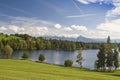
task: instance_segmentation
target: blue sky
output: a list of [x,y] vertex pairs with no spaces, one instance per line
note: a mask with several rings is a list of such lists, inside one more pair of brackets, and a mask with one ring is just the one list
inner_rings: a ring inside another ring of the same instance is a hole
[[44,36],[46,35],[51,36],[55,36],[76,37],[82,35],[86,37],[93,38],[105,38],[109,35],[113,38],[120,38],[120,26],[119,28],[120,22],[120,0],[0,0],[0,32],[10,34],[18,33],[23,34],[25,33],[29,34],[33,36]]

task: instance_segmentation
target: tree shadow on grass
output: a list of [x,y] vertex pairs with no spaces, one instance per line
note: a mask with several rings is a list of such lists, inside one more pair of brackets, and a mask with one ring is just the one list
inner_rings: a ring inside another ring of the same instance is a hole
[[120,77],[120,74],[110,74],[113,76]]

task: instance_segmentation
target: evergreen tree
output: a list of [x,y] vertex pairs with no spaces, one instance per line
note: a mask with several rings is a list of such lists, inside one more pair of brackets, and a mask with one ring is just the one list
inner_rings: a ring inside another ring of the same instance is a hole
[[111,46],[110,37],[109,35],[107,39],[107,44],[105,44],[106,54],[106,65],[109,69],[109,71],[111,71],[113,66],[113,51]]
[[96,65],[97,69],[101,69],[99,70],[103,71],[105,70],[106,58],[105,49],[104,45],[102,45],[97,55],[98,61],[97,59],[97,64]]
[[111,43],[110,36],[108,36],[107,41],[108,44]]
[[113,67],[113,52],[112,51],[108,54],[107,55],[107,59],[106,63],[108,68],[109,68],[109,71],[111,71]]
[[99,70],[98,60],[95,60],[94,64],[94,68],[95,70]]
[[119,68],[120,67],[119,58],[119,54],[117,50],[115,48],[114,52],[114,56],[113,61],[114,59],[114,65],[116,71],[118,67]]

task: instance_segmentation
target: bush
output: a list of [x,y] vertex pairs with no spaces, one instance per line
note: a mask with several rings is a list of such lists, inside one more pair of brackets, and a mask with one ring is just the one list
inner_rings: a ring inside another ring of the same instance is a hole
[[71,67],[73,63],[73,61],[68,59],[69,60],[65,60],[64,65],[67,67]]
[[40,54],[39,57],[39,61],[43,62],[45,60],[45,56],[42,54]]
[[24,52],[22,56],[23,59],[28,59],[29,55],[29,53],[28,52]]

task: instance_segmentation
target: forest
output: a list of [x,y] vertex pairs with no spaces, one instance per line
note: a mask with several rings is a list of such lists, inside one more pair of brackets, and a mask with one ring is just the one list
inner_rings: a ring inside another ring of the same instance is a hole
[[[79,50],[80,48],[85,49],[99,49],[102,44],[107,44],[105,43],[90,43],[80,42],[76,42],[64,40],[47,39],[46,39],[43,37],[33,37],[27,34],[9,34],[11,35],[0,33],[0,49],[2,52],[2,48],[3,50],[5,46],[8,45],[15,51],[16,50],[59,50],[70,51]],[[118,46],[119,44],[114,43],[110,43],[114,46]]]

